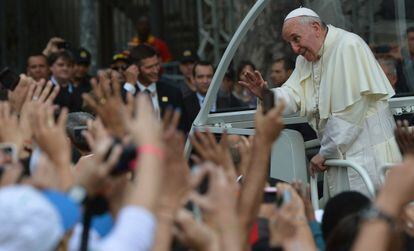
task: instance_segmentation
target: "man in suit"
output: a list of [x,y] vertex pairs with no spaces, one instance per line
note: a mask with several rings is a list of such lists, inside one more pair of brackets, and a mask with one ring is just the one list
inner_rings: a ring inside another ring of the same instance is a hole
[[82,102],[81,93],[76,91],[75,87],[71,80],[72,79],[75,61],[74,57],[72,53],[66,50],[53,53],[48,57],[48,63],[51,74],[50,80],[54,86],[59,86],[60,90],[58,95],[53,102],[61,107],[67,107],[69,110],[69,112],[76,112],[82,110]]
[[[203,102],[204,102],[205,96],[211,83],[214,73],[214,67],[211,63],[204,61],[200,61],[194,64],[193,71],[193,75],[196,91],[190,93],[184,97],[184,107],[186,112],[188,124],[189,128],[190,127],[197,115]],[[231,110],[231,108],[241,107],[242,106],[241,102],[233,95],[231,94],[227,97],[218,96],[215,102],[210,109],[211,112],[215,112],[222,111]]]
[[[184,114],[182,94],[180,90],[166,82],[160,80],[160,71],[161,67],[159,58],[154,48],[145,44],[141,44],[131,49],[130,56],[131,63],[137,67],[137,78],[136,83],[127,83],[123,86],[129,86],[129,88],[125,88],[125,90],[130,92],[135,95],[139,92],[145,92],[150,96],[154,110],[158,117],[161,118],[168,106],[172,106],[173,108],[180,109]],[[180,129],[184,129],[185,120],[183,115],[179,127]]]

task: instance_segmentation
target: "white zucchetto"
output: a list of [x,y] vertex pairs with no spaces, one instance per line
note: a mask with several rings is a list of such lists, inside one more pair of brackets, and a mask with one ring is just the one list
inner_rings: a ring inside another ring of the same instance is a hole
[[284,20],[285,23],[286,21],[287,20],[295,17],[304,16],[308,16],[320,18],[318,14],[312,10],[308,8],[302,7],[295,9],[288,14]]

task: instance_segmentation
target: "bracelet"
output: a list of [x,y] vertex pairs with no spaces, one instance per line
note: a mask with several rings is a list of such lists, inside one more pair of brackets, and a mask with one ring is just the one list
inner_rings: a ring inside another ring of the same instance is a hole
[[152,154],[156,156],[160,159],[163,160],[165,157],[164,152],[161,148],[151,145],[148,144],[137,147],[137,151],[138,155],[143,153]]
[[396,225],[396,222],[395,217],[392,216],[384,212],[375,206],[371,206],[371,207],[361,212],[361,215],[363,219],[368,220],[376,219],[377,220],[381,220],[385,222],[391,229],[394,229]]

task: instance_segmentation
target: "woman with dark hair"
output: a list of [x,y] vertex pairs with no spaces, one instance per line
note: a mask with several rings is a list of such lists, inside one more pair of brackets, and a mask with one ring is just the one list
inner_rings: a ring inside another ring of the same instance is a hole
[[[246,88],[245,88],[240,85],[236,84],[234,87],[233,91],[233,95],[244,102],[250,108],[255,108],[257,105],[257,99],[254,94],[250,92],[251,91]],[[240,81],[244,81],[246,71],[247,72],[254,72],[256,69],[255,65],[250,61],[246,60],[244,60],[239,63],[239,65],[237,69],[237,82]]]

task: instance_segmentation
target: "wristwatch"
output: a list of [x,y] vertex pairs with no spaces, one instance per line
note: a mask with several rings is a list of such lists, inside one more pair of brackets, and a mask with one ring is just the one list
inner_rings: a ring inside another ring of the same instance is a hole
[[362,219],[367,220],[371,220],[375,219],[376,220],[380,220],[384,221],[392,228],[396,227],[395,226],[395,218],[392,216],[382,211],[378,208],[376,206],[372,206],[367,209],[362,211],[361,214]]
[[79,185],[74,185],[76,186],[72,186],[67,193],[68,197],[72,199],[74,201],[79,204],[83,204],[86,200],[87,196],[87,192],[85,188]]

